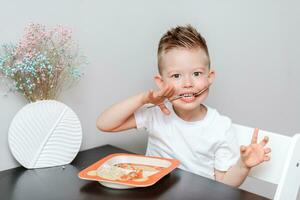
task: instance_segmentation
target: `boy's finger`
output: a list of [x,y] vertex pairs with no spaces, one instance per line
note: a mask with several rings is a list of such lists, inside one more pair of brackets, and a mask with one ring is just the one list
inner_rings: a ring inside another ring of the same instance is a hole
[[269,161],[270,160],[270,156],[269,155],[265,155],[267,156],[264,156],[264,161]]
[[156,98],[158,96],[159,92],[158,91],[154,91],[152,89],[150,95],[154,98]]
[[155,93],[154,98],[160,98],[164,96],[164,94],[165,88],[162,89],[154,93],[154,95]]
[[159,106],[162,112],[168,115],[170,114],[170,113],[169,109],[164,105],[166,104],[163,104],[159,105]]
[[168,86],[166,90],[164,91],[163,95],[164,97],[168,97],[168,95],[172,89],[172,88]]
[[267,154],[271,152],[271,149],[269,148],[264,148],[265,155],[266,154]]
[[256,144],[257,143],[257,139],[259,130],[258,128],[255,128],[253,133],[251,142],[252,144]]
[[170,111],[166,108],[167,109],[163,109],[163,113],[167,115],[171,114],[170,113]]
[[166,93],[166,97],[170,98],[171,97],[174,95],[175,91],[173,88],[169,88],[171,89]]
[[157,96],[160,97],[164,97],[167,90],[168,90],[168,86],[166,87],[165,87],[161,90],[159,92]]
[[148,95],[149,97],[153,97],[153,91],[154,90],[150,89]]
[[265,146],[268,142],[269,139],[266,135],[264,138],[260,143],[260,145]]
[[246,151],[246,147],[243,145],[241,145],[240,148],[240,152],[243,153]]

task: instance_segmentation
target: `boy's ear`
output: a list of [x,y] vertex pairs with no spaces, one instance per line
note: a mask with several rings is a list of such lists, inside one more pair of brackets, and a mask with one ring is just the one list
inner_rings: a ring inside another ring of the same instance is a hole
[[156,75],[154,78],[155,82],[159,89],[162,89],[163,87],[163,85],[164,83],[162,78],[161,75]]
[[213,82],[215,78],[215,71],[213,70],[211,70],[208,75],[209,84],[211,85]]

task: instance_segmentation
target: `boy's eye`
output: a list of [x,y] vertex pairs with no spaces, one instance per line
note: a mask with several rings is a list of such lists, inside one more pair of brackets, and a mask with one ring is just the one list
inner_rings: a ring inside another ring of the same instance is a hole
[[202,72],[194,72],[193,75],[197,77],[202,75]]
[[180,74],[174,74],[170,76],[173,78],[179,78],[180,76]]

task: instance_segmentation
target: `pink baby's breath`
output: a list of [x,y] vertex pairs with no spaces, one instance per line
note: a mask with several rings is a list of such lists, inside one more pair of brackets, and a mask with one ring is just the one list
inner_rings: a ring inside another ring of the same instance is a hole
[[81,65],[86,64],[85,57],[80,55],[78,47],[72,38],[72,30],[66,27],[60,25],[50,29],[46,29],[45,25],[31,23],[25,28],[23,37],[21,39],[13,49],[6,48],[3,57],[0,57],[0,75],[3,74],[13,80],[17,90],[23,93],[23,94],[30,102],[45,99],[55,99],[62,89],[69,86],[82,76],[79,69]]

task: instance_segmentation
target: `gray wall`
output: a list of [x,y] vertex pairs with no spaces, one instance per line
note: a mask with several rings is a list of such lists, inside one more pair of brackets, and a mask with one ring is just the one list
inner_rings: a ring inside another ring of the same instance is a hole
[[[300,114],[300,93],[299,86],[300,62],[299,58],[300,30],[300,3],[296,1],[261,0],[247,1],[219,1],[215,0],[207,1],[161,1],[155,0],[146,2],[138,0],[117,1],[81,0],[65,0],[39,1],[35,0],[19,1],[14,0],[8,1],[1,0],[0,25],[0,43],[11,42],[16,42],[21,36],[24,26],[30,22],[37,22],[52,26],[59,24],[66,25],[73,29],[82,49],[89,58],[90,63],[86,70],[86,74],[79,84],[62,94],[59,99],[71,107],[80,117],[83,128],[83,141],[81,150],[87,149],[109,143],[139,153],[144,153],[146,144],[146,133],[137,133],[133,130],[118,134],[104,134],[96,129],[95,122],[97,115],[111,104],[136,93],[155,87],[152,77],[156,74],[156,52],[157,44],[162,34],[169,28],[178,24],[192,24],[200,30],[207,40],[212,60],[212,67],[217,71],[217,78],[206,103],[232,118],[234,122],[267,130],[291,136],[300,130],[299,118]],[[6,97],[0,96],[0,171],[17,166],[8,149],[7,134],[10,122],[18,110],[27,103],[21,95],[10,94]],[[253,180],[247,180],[243,188],[260,193],[271,198],[276,187],[263,183],[258,183]]]

